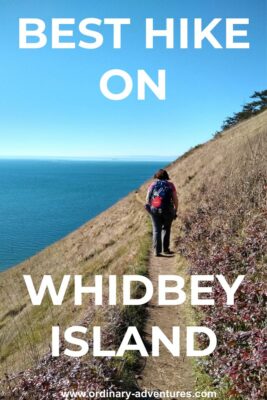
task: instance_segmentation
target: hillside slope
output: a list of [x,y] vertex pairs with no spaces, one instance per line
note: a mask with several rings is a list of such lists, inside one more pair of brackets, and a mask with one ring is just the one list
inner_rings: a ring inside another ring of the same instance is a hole
[[199,382],[208,380],[217,391],[217,396],[221,399],[236,399],[257,400],[266,398],[267,393],[266,344],[266,294],[267,290],[266,279],[267,255],[267,127],[266,113],[257,118],[238,126],[225,134],[211,145],[209,154],[201,153],[205,148],[200,149],[199,154],[201,162],[199,169],[185,181],[185,185],[195,185],[188,193],[186,209],[181,216],[181,231],[176,236],[177,250],[189,261],[191,274],[222,275],[230,282],[234,281],[238,275],[244,275],[244,281],[235,295],[235,302],[233,306],[226,306],[225,294],[220,285],[215,285],[213,292],[214,306],[201,307],[201,313],[198,317],[200,325],[210,327],[216,334],[218,343],[213,355],[203,360],[199,360],[202,372],[207,374],[205,380],[203,374]]
[[[85,276],[85,285],[96,274],[107,275],[114,274],[118,275],[138,273],[140,268],[140,255],[147,251],[149,232],[148,218],[135,193],[131,194],[100,215],[60,241],[16,267],[0,274],[0,314],[1,374],[17,372],[38,362],[42,355],[48,351],[51,338],[51,325],[59,325],[64,328],[84,320],[90,311],[90,324],[108,324],[110,309],[105,306],[91,313],[93,307],[89,303],[79,307],[73,305],[73,285],[69,291],[67,298],[61,307],[52,306],[47,297],[40,307],[33,307],[30,303],[21,274],[31,274],[35,283],[39,284],[43,274],[51,274],[55,283],[59,284],[64,274],[80,274]],[[189,152],[168,167],[169,174],[176,185],[179,196],[181,221],[198,207],[199,202],[205,198],[204,194],[212,187],[213,194],[225,181],[225,177],[235,176],[237,171],[241,177],[248,168],[244,168],[247,160],[252,160],[255,166],[259,159],[258,154],[264,154],[267,141],[267,110],[265,112],[227,131],[217,138]],[[144,199],[147,183],[139,189],[139,198]],[[180,222],[174,231],[174,235],[180,236],[180,229],[184,222]],[[240,201],[237,196],[236,203]]]
[[143,223],[144,217],[143,207],[135,200],[135,195],[131,193],[128,197],[119,202],[111,208],[63,239],[18,266],[1,273],[0,318],[1,364],[5,371],[13,370],[15,364],[18,369],[29,365],[34,361],[47,349],[51,339],[51,326],[59,324],[63,328],[82,319],[88,306],[75,307],[73,299],[73,286],[68,292],[68,298],[61,307],[52,306],[46,297],[41,306],[33,307],[30,303],[29,298],[22,275],[30,274],[34,282],[39,286],[43,274],[50,275],[57,286],[61,282],[63,275],[68,274],[72,275],[77,274],[86,276],[84,284],[88,284],[89,277],[97,274],[104,275],[114,274],[118,275],[133,272],[137,256],[139,255],[141,245],[147,230],[147,225]]

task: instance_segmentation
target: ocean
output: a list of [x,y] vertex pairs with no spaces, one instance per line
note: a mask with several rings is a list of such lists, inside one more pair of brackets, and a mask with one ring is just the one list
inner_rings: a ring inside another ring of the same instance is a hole
[[60,239],[109,207],[130,192],[136,189],[146,180],[152,177],[155,171],[164,166],[166,162],[91,161],[47,160],[2,160],[0,162],[0,272],[28,258],[54,242]]

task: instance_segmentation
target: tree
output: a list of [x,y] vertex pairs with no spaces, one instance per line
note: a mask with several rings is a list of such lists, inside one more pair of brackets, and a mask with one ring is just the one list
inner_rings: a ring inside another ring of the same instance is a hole
[[230,128],[238,123],[251,117],[266,109],[267,107],[267,90],[262,90],[264,91],[255,91],[253,95],[249,97],[255,100],[245,104],[240,112],[236,113],[232,116],[226,118],[221,127],[222,131],[226,130]]

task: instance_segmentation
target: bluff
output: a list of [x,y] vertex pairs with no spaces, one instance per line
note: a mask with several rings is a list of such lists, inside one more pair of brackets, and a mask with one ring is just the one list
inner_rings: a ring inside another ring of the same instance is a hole
[[[0,359],[1,365],[0,372],[2,377],[6,374],[10,376],[31,367],[35,367],[49,360],[42,357],[49,352],[52,325],[59,325],[63,330],[68,326],[82,323],[103,325],[107,343],[115,342],[119,334],[118,327],[123,330],[128,323],[142,324],[142,320],[137,313],[118,307],[103,306],[96,308],[90,303],[79,306],[73,306],[73,294],[71,289],[62,306],[52,306],[47,296],[41,306],[32,306],[21,275],[30,274],[38,287],[43,275],[50,274],[57,286],[65,274],[79,274],[89,278],[97,274],[107,276],[113,274],[119,276],[126,274],[146,273],[151,237],[149,220],[142,204],[148,183],[146,183],[136,192],[131,193],[113,206],[66,237],[17,266],[0,274]],[[262,225],[255,234],[264,235],[266,220],[266,197],[267,111],[266,111],[222,133],[208,142],[195,147],[167,167],[170,176],[177,188],[179,199],[179,220],[174,224],[173,234],[176,239],[177,250],[187,258],[194,273],[199,273],[202,264],[203,270],[210,273],[211,258],[217,256],[210,251],[218,244],[229,247],[231,243],[250,237],[246,231],[254,224]],[[255,262],[257,273],[252,273],[253,281],[261,282],[261,271],[266,260],[264,255],[266,239],[263,235],[261,253],[256,248],[257,256]],[[243,273],[249,273],[249,263],[246,258],[252,255],[252,249],[250,255],[242,255],[238,265],[244,263]],[[110,365],[107,370],[94,374],[94,379],[102,382],[109,372]],[[230,262],[220,255],[216,263]],[[223,241],[220,235],[229,236],[231,242]],[[234,383],[237,366],[233,366],[232,372]],[[243,389],[249,393],[255,389],[251,388]],[[218,365],[210,366],[218,371]],[[223,370],[218,375],[222,380]],[[260,316],[257,321],[260,326]]]

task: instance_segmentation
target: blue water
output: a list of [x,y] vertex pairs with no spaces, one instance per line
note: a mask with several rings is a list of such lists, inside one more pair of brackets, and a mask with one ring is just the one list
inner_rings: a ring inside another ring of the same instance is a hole
[[0,271],[16,264],[31,256],[52,243],[63,237],[113,204],[131,191],[139,187],[145,180],[150,178],[157,169],[164,166],[165,162],[133,162],[79,161],[0,160]]

